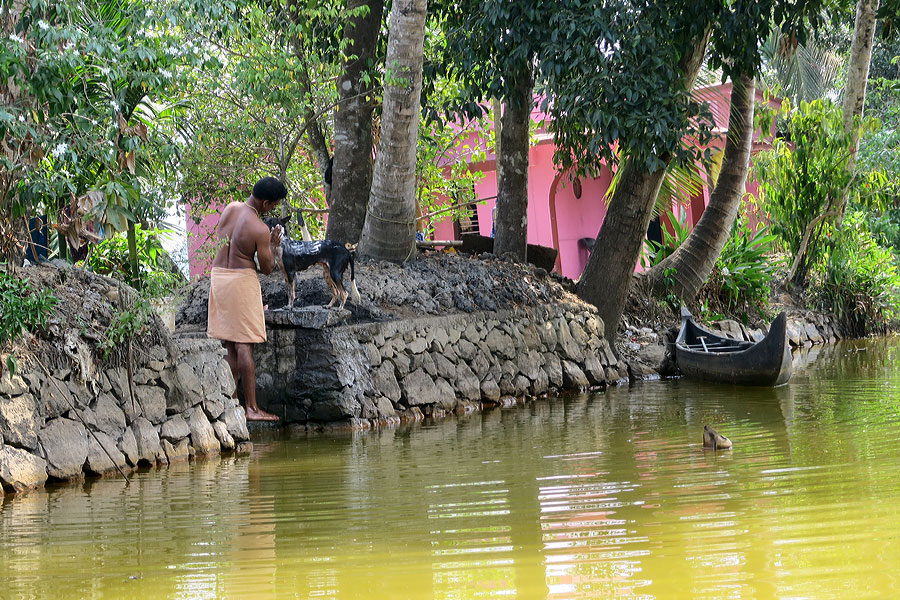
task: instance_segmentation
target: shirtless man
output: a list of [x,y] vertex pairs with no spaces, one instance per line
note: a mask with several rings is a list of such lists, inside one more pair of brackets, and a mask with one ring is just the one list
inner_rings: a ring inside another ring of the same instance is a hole
[[287,194],[285,186],[277,178],[267,177],[256,182],[249,200],[242,202],[233,202],[223,210],[216,231],[218,249],[211,270],[207,336],[221,340],[227,351],[226,359],[236,382],[241,380],[246,406],[246,419],[251,420],[276,421],[279,417],[259,409],[256,400],[255,364],[253,357],[253,344],[267,341],[260,285],[254,260],[255,255],[259,265],[259,272],[270,274],[275,266],[273,251],[281,244],[282,230],[280,226],[270,231],[259,217],[274,210]]

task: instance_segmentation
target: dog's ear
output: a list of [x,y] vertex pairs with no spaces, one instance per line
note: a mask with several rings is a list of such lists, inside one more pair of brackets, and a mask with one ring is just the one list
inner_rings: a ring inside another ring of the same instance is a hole
[[290,221],[291,217],[291,215],[287,215],[279,219],[279,221],[282,226],[286,226],[286,224]]

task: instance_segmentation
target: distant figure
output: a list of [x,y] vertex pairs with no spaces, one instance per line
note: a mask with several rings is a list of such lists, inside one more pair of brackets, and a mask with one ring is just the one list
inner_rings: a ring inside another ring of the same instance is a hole
[[[30,262],[34,264],[39,264],[48,260],[48,233],[46,223],[46,215],[39,217],[33,217],[29,219],[29,224],[31,243],[26,245],[26,253],[25,258]],[[36,258],[32,252],[32,246],[37,254]]]
[[216,229],[217,250],[211,273],[208,306],[208,336],[222,341],[227,351],[226,358],[236,383],[240,380],[243,388],[247,420],[276,421],[279,417],[259,409],[256,400],[255,364],[253,358],[253,344],[267,341],[261,290],[254,257],[258,260],[260,273],[269,274],[275,268],[274,250],[280,246],[283,229],[279,226],[270,231],[259,217],[273,211],[287,194],[284,184],[276,178],[266,177],[256,183],[248,200],[244,202],[231,202],[223,211]]

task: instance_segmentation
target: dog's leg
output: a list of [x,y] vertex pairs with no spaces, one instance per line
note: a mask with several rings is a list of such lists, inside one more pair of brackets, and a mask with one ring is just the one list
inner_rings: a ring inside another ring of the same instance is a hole
[[354,250],[348,248],[350,255],[349,262],[351,273],[350,282],[351,280],[351,287],[352,297],[355,304],[360,304],[361,298],[355,282]]
[[340,299],[339,309],[343,309],[346,302],[349,296],[348,292],[346,290],[341,282],[336,282],[336,287],[338,290],[338,295]]
[[296,294],[295,285],[296,279],[295,274],[291,278],[289,289],[289,307],[293,309],[296,298]]
[[326,282],[330,290],[332,296],[331,301],[324,307],[328,308],[332,308],[338,298],[335,282],[332,277],[330,271],[329,267],[326,263],[322,263],[323,269],[323,274]]

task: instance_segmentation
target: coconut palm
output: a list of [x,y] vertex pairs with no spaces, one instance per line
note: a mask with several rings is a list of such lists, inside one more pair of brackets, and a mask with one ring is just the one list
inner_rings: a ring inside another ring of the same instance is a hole
[[752,77],[743,76],[734,81],[731,99],[728,131],[722,167],[708,205],[693,231],[679,248],[650,271],[649,275],[653,288],[658,290],[666,286],[664,273],[674,273],[670,291],[683,299],[693,299],[711,273],[717,259],[728,238],[743,196],[749,164],[752,137],[755,94],[755,84]]
[[376,259],[402,263],[411,258],[415,251],[415,168],[421,93],[425,22],[428,0],[406,0],[392,3],[386,63],[388,71],[386,75],[381,133],[365,221],[360,242],[360,253]]

